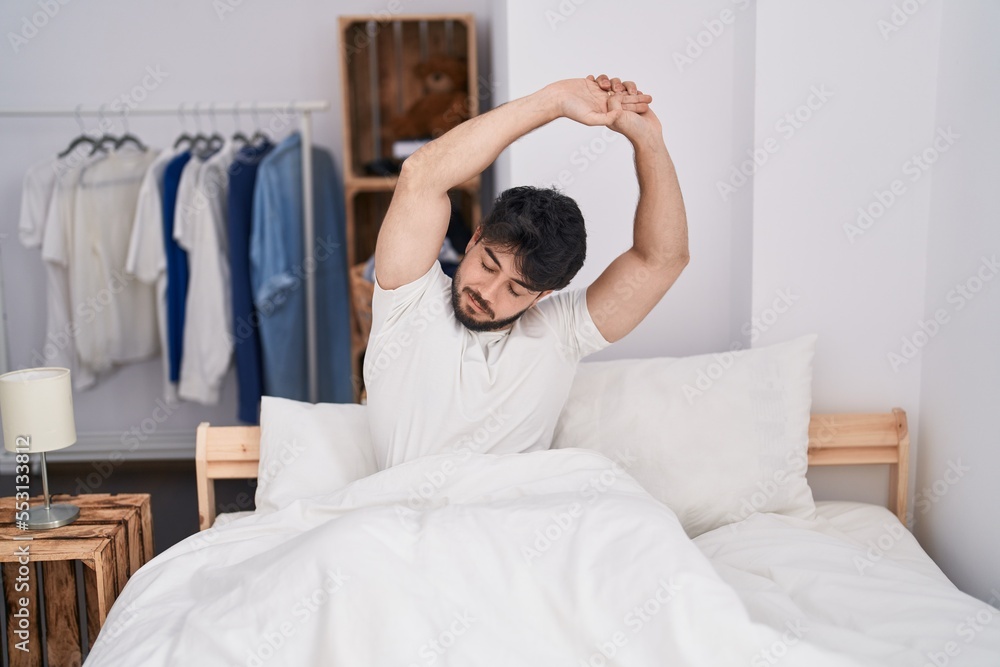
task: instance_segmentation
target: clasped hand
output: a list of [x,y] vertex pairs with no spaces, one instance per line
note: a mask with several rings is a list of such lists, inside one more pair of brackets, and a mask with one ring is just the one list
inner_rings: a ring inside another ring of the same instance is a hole
[[603,74],[596,77],[589,75],[583,79],[568,79],[556,83],[561,114],[588,126],[604,125],[624,135],[633,142],[649,138],[662,138],[662,126],[649,105],[652,100],[650,95],[642,93],[633,81],[622,82],[619,78],[610,78]]

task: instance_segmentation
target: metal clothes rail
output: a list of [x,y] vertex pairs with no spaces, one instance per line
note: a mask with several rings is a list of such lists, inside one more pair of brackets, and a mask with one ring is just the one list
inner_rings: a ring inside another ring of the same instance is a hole
[[139,107],[123,112],[116,110],[107,111],[104,107],[48,108],[0,109],[0,117],[66,117],[97,116],[109,118],[126,118],[131,115],[156,116],[177,115],[193,111],[199,118],[204,109],[203,104],[208,104],[208,114],[256,112],[262,111],[295,113],[299,115],[302,151],[304,242],[303,254],[306,294],[307,358],[310,402],[317,403],[318,395],[316,322],[314,271],[309,268],[315,264],[313,258],[314,248],[314,212],[312,150],[312,113],[327,110],[331,107],[329,101],[267,102],[199,103],[190,106],[183,104],[171,107]]

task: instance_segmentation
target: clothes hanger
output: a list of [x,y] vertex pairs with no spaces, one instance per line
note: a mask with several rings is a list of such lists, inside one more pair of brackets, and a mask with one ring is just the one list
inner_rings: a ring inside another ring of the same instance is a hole
[[226,141],[224,137],[218,132],[215,113],[215,104],[213,101],[210,105],[210,112],[211,126],[213,131],[212,135],[208,137],[208,146],[210,151],[214,152],[222,148]]
[[146,152],[148,149],[141,141],[138,137],[130,133],[125,112],[122,110],[121,120],[123,125],[124,135],[118,139],[114,146],[114,150],[117,151],[123,147],[126,143],[133,143],[142,152]]
[[178,108],[178,117],[181,125],[182,133],[175,141],[173,147],[175,150],[180,148],[182,144],[186,142],[188,144],[187,148],[191,149],[194,141],[194,137],[188,133],[185,127],[185,120],[183,112],[184,107],[184,103],[181,103]]
[[[92,156],[101,151],[108,151],[105,145],[110,143],[113,147],[117,143],[118,138],[108,133],[104,133],[99,139],[88,156]],[[99,119],[99,126],[105,126],[105,118],[103,110],[106,105],[101,104],[98,111]]]
[[207,155],[208,141],[208,137],[201,131],[201,121],[199,107],[199,102],[194,103],[194,110],[196,129],[196,133],[193,139],[191,150],[192,154],[204,159]]
[[74,151],[80,144],[89,143],[92,148],[96,145],[97,141],[94,137],[87,135],[83,121],[80,115],[80,109],[83,104],[78,104],[75,109],[74,114],[80,128],[80,135],[73,139],[67,148],[56,156],[59,158],[65,157]]
[[255,100],[252,104],[252,116],[256,130],[250,141],[256,147],[260,147],[265,143],[270,142],[270,137],[260,129],[260,124],[257,107],[257,103]]
[[239,116],[239,102],[236,102],[233,111],[234,125],[236,129],[231,139],[235,142],[241,142],[245,146],[251,143],[251,141],[241,130]]

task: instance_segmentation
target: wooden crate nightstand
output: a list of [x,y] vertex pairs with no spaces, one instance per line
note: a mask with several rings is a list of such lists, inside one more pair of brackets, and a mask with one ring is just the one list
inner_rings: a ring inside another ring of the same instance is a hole
[[[151,506],[149,494],[93,494],[77,496],[53,495],[50,502],[72,503],[80,507],[80,517],[72,524],[45,531],[23,531],[14,526],[14,498],[0,498],[0,555],[5,603],[8,652],[11,667],[23,665],[42,666],[44,650],[50,665],[68,666],[81,665],[84,653],[81,628],[86,628],[87,649],[93,645],[112,605],[130,577],[154,555]],[[16,633],[20,621],[11,615],[20,608],[19,599],[27,597],[29,652],[14,648],[21,640]],[[78,601],[76,560],[82,563],[84,602],[81,608]],[[29,553],[26,577],[19,562],[26,545]],[[41,496],[30,500],[31,506],[43,504]],[[45,632],[43,637],[40,613],[44,613]],[[35,566],[40,563],[41,586]]]

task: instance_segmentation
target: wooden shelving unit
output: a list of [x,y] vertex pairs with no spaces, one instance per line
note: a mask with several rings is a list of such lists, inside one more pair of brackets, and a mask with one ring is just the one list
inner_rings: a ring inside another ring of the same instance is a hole
[[[414,66],[435,55],[444,55],[466,59],[468,70],[468,112],[471,117],[479,114],[479,99],[475,20],[472,13],[455,14],[361,15],[339,17],[339,26],[343,112],[344,178],[347,256],[351,280],[352,375],[355,379],[356,401],[360,398],[362,383],[362,360],[370,330],[371,284],[363,281],[361,267],[374,252],[380,224],[388,208],[397,180],[395,176],[373,176],[366,172],[365,165],[375,160],[392,156],[392,143],[386,129],[391,118],[404,113],[423,93],[423,83],[414,75]],[[452,200],[474,232],[481,220],[480,191],[481,183],[478,176],[451,191]]]

